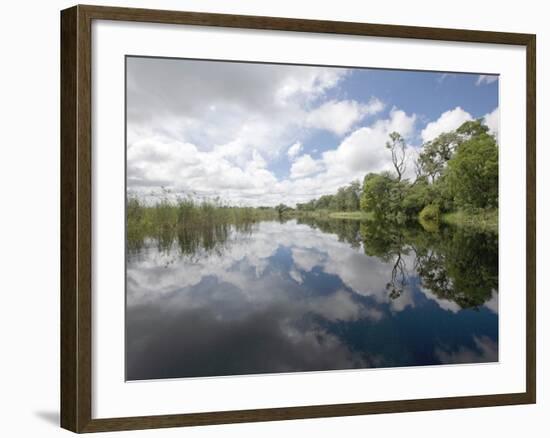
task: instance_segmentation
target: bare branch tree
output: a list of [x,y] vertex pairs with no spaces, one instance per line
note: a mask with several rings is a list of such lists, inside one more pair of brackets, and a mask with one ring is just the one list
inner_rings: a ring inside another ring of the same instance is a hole
[[390,150],[392,155],[392,162],[395,170],[397,174],[398,181],[401,181],[403,174],[406,169],[406,147],[405,142],[403,138],[400,134],[396,132],[392,132],[389,136],[391,140],[386,143],[386,148]]

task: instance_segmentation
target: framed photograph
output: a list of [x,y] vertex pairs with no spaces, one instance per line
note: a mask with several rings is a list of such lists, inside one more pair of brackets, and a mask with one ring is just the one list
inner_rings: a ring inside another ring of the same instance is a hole
[[61,426],[76,433],[535,403],[535,35],[436,28],[88,6],[76,6],[61,12]]

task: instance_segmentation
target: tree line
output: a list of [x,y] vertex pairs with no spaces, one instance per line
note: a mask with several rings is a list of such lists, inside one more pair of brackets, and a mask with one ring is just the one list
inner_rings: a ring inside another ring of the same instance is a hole
[[[305,203],[296,204],[297,211],[305,212],[321,210],[338,211],[362,211],[370,214],[376,219],[387,221],[402,222],[418,218],[427,221],[437,221],[442,213],[460,211],[474,214],[484,211],[495,211],[498,207],[498,148],[495,136],[489,133],[488,127],[479,120],[467,121],[454,131],[443,133],[436,138],[423,144],[417,159],[411,160],[407,155],[408,151],[403,137],[395,131],[390,134],[386,147],[391,155],[393,170],[379,173],[368,173],[364,178],[362,184],[358,181],[354,181],[348,185],[339,188],[335,194],[322,196]],[[414,179],[405,178],[407,166],[413,164]]]
[[323,195],[317,199],[313,199],[306,203],[299,203],[295,206],[297,210],[306,212],[319,210],[340,211],[355,211],[359,210],[360,204],[360,199],[362,191],[362,187],[360,182],[357,180],[350,183],[349,185],[339,188],[335,194],[331,195]]

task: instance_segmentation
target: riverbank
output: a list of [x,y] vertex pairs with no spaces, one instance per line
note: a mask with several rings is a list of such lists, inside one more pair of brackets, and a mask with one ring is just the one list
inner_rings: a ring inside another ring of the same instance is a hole
[[338,219],[361,220],[373,220],[373,214],[360,211],[351,211],[353,212],[340,211],[318,210],[312,211],[294,211],[290,214],[294,217],[306,217],[324,219]]
[[356,211],[352,212],[335,212],[329,213],[328,217],[330,218],[339,219],[343,219],[364,220],[369,220],[373,219],[373,215],[371,213],[367,213],[360,211]]
[[462,211],[446,213],[441,216],[441,221],[447,224],[463,227],[473,228],[484,231],[498,232],[498,210],[492,210],[476,213],[470,213]]
[[[471,228],[481,231],[498,232],[498,210],[493,210],[474,213],[469,213],[464,211],[460,211],[442,214],[439,217],[439,222],[454,226]],[[373,220],[373,214],[360,211],[347,212],[341,211],[316,210],[304,212],[293,211],[286,217],[307,217],[317,219],[341,219],[367,221]],[[438,221],[433,222],[428,220],[423,223],[424,228],[429,229],[436,230]]]

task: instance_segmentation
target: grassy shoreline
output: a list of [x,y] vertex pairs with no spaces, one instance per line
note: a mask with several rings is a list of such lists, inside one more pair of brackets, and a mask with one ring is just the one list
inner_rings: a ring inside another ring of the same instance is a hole
[[485,231],[498,232],[498,210],[493,210],[475,213],[471,213],[460,211],[442,214],[441,218],[442,222],[451,225],[472,228],[474,228]]
[[[254,223],[265,220],[272,220],[308,218],[323,220],[335,219],[357,221],[369,221],[374,220],[373,212],[355,211],[333,211],[326,209],[310,211],[301,211],[289,208],[285,210],[278,207],[238,207],[228,206],[215,202],[197,202],[190,199],[180,199],[176,202],[172,203],[165,199],[154,205],[145,205],[135,198],[129,198],[127,206],[127,235],[130,240],[141,240],[147,235],[171,232],[184,232],[201,234],[202,230],[215,226],[219,227],[231,224],[245,228]],[[432,220],[421,213],[417,218],[423,227],[429,231],[436,231],[439,223],[496,233],[498,232],[498,209],[475,212],[458,211],[436,215]],[[209,239],[205,234],[204,239]]]
[[288,216],[293,217],[306,217],[324,219],[338,219],[361,220],[369,220],[373,219],[372,213],[368,213],[360,211],[335,211],[325,210],[303,211],[297,211],[295,210],[288,214]]
[[352,212],[335,212],[329,213],[329,218],[342,219],[365,220],[369,220],[373,219],[373,217],[372,213],[368,213],[360,211],[356,211]]

